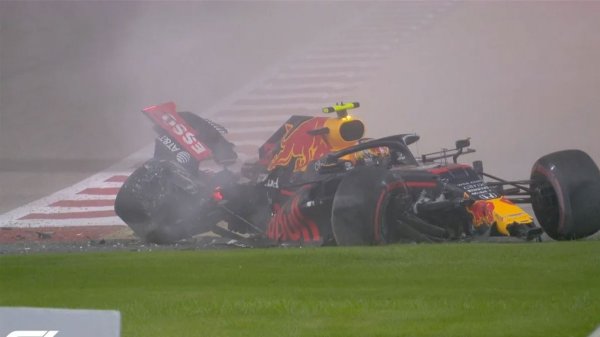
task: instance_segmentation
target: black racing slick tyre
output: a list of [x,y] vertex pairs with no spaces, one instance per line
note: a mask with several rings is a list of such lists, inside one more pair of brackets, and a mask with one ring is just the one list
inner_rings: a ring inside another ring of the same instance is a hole
[[534,212],[541,226],[550,237],[556,240],[572,240],[586,237],[592,235],[600,229],[600,172],[596,164],[586,153],[579,150],[566,150],[549,154],[537,160],[532,169],[531,176],[531,199]]
[[337,244],[341,246],[370,245],[394,242],[394,233],[395,213],[402,204],[399,200],[403,200],[408,192],[405,184],[401,179],[392,175],[388,170],[378,167],[357,167],[346,175],[340,183],[334,196],[331,221],[333,234]]
[[115,212],[133,231],[138,237],[147,242],[162,244],[174,243],[178,241],[209,230],[209,227],[221,219],[208,212],[207,204],[210,193],[208,192],[209,188],[201,183],[187,171],[174,162],[151,159],[131,174],[118,192],[115,202]]

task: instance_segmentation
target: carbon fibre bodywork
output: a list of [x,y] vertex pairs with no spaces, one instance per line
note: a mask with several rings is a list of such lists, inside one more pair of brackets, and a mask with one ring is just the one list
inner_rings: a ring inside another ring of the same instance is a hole
[[[539,240],[543,231],[534,221],[534,217],[523,210],[517,203],[532,203],[544,230],[554,239],[574,239],[588,236],[600,229],[600,173],[594,162],[584,152],[573,150],[563,151],[545,156],[536,162],[530,180],[506,181],[483,172],[481,162],[470,165],[457,163],[458,156],[473,152],[468,139],[457,141],[455,149],[415,157],[408,147],[420,138],[414,134],[402,134],[376,139],[363,139],[364,125],[346,112],[359,103],[343,104],[327,108],[323,112],[337,112],[337,117],[292,116],[258,149],[258,160],[245,163],[238,174],[225,169],[215,174],[198,171],[198,163],[210,157],[225,167],[235,160],[234,146],[221,135],[224,128],[193,114],[176,112],[174,104],[168,103],[143,110],[155,123],[158,134],[154,158],[133,174],[120,191],[115,204],[116,213],[141,237],[152,242],[173,242],[210,231],[238,242],[268,242],[272,244],[315,245],[366,245],[409,241],[416,242],[464,241],[476,238],[500,237]],[[557,176],[555,166],[562,170]]]

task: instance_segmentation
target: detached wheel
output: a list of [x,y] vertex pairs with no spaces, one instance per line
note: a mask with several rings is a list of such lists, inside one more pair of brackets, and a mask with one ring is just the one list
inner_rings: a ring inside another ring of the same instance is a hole
[[600,171],[592,159],[586,153],[579,150],[567,150],[549,154],[541,158],[534,164],[531,174],[532,205],[535,214],[541,226],[550,237],[556,240],[570,240],[582,238],[592,235],[600,229]]
[[210,217],[202,206],[207,201],[202,197],[206,193],[204,186],[200,186],[189,173],[175,163],[166,161],[150,160],[131,174],[118,192],[115,202],[115,212],[134,232],[138,237],[148,242],[163,244],[173,243],[178,241],[209,230],[208,227],[219,220]]
[[399,202],[408,192],[406,186],[402,180],[393,176],[388,170],[378,167],[358,167],[351,171],[343,178],[338,187],[333,200],[331,224],[334,237],[338,245],[344,246],[382,244],[394,241],[394,230],[393,225],[395,221],[394,212],[403,204]]

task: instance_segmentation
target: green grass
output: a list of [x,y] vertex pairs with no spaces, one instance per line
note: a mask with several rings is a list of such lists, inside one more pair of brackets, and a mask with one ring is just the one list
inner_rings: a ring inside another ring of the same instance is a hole
[[128,252],[15,256],[0,256],[0,306],[34,306],[80,308],[117,309],[122,312],[123,336],[447,336],[587,336],[600,322],[600,241],[532,244],[465,244],[409,245],[351,248],[256,249],[219,251],[178,251],[143,253]]

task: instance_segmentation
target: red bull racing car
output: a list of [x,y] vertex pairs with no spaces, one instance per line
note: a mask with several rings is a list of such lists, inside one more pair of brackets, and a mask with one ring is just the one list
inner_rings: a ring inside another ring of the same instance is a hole
[[[144,113],[154,124],[157,135],[153,157],[131,174],[118,193],[115,205],[116,214],[143,240],[156,243],[171,243],[209,232],[251,246],[259,243],[311,245],[365,245],[407,242],[464,241],[489,238],[518,238],[524,240],[539,240],[544,232],[555,240],[571,240],[588,237],[600,230],[600,170],[588,155],[578,150],[567,150],[548,154],[534,163],[529,180],[507,181],[484,172],[482,163],[462,164],[457,161],[461,155],[474,152],[468,139],[457,141],[454,149],[414,157],[408,146],[420,138],[414,134],[400,134],[377,139],[364,139],[365,125],[347,112],[358,107],[358,103],[340,104],[322,109],[328,116],[291,116],[258,150],[258,160],[244,164],[237,173],[228,168],[238,160],[233,144],[224,137],[226,128],[189,112],[177,112],[173,102],[145,108]],[[210,158],[223,168],[216,172],[200,171],[199,163]],[[540,228],[532,216],[518,205],[531,204]]]

